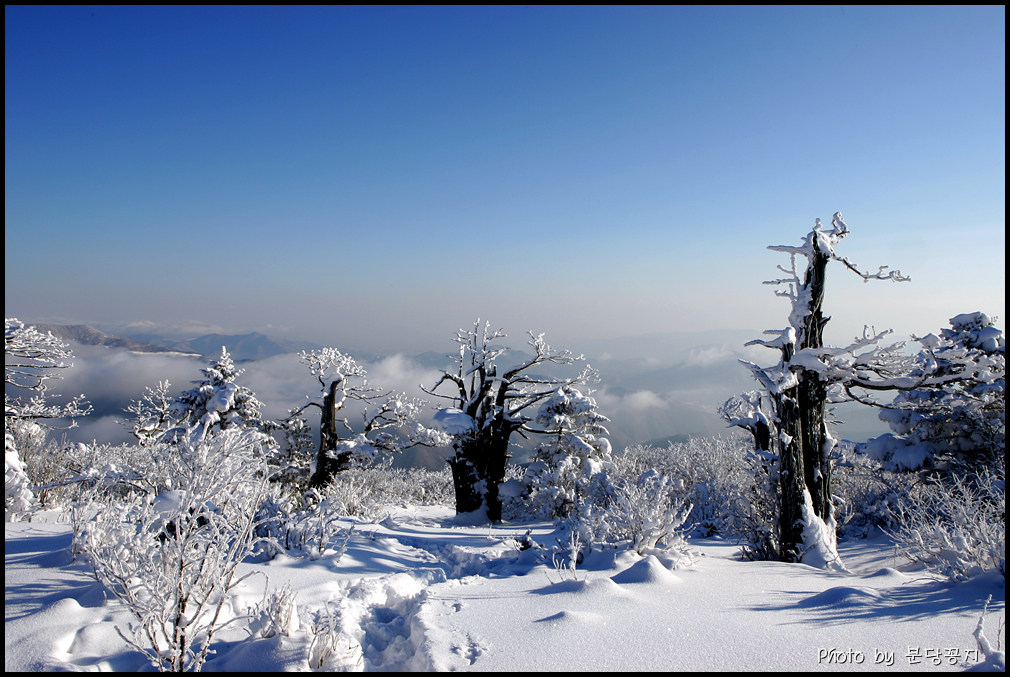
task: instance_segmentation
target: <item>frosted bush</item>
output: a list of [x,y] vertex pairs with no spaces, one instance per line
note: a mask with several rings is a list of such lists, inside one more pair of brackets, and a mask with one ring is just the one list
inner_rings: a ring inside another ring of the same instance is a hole
[[308,632],[310,639],[308,649],[308,664],[311,670],[316,671],[341,672],[360,671],[363,661],[362,647],[354,638],[342,631],[339,614],[335,614],[328,605],[314,613],[308,627]]
[[292,500],[269,498],[260,505],[257,520],[257,534],[267,538],[264,549],[268,555],[274,555],[282,550],[293,555],[304,554],[315,561],[331,550],[337,554],[337,562],[354,530],[340,527],[340,521],[344,515],[341,504],[337,501],[319,500],[315,492],[311,491],[306,494],[305,506],[300,509],[292,509]]
[[363,468],[352,468],[336,474],[330,484],[321,491],[328,501],[343,515],[375,520],[380,519],[387,514],[391,506],[420,506],[429,505],[452,506],[454,498],[451,474],[448,470],[432,471],[421,469],[403,469],[391,468],[388,464]]
[[978,672],[1005,672],[1005,653],[1001,648],[1002,644],[999,635],[1001,630],[1005,630],[1005,623],[1000,622],[1000,627],[997,631],[996,647],[985,634],[984,625],[985,615],[992,600],[992,595],[989,595],[984,606],[973,634],[980,653],[983,658],[982,662],[968,669],[969,671]]
[[875,529],[892,527],[895,511],[918,480],[918,476],[914,474],[893,472],[882,468],[879,463],[861,454],[855,453],[850,444],[840,443],[836,449],[838,456],[833,472],[832,488],[835,496],[835,515],[840,535],[866,537]]
[[265,595],[263,601],[250,610],[250,628],[254,635],[264,638],[269,638],[277,636],[289,636],[298,629],[300,625],[294,593],[286,586]]
[[235,428],[201,438],[191,446],[187,443],[165,447],[159,465],[172,468],[172,488],[154,497],[139,491],[109,499],[82,512],[94,514],[77,536],[77,548],[85,554],[98,580],[129,609],[138,622],[129,636],[119,631],[160,670],[200,671],[209,653],[214,633],[230,620],[223,613],[229,593],[245,578],[237,575],[237,566],[255,548],[256,509],[265,496],[267,476],[258,436],[245,429]]
[[735,534],[741,531],[749,506],[749,493],[755,481],[744,460],[750,444],[743,437],[697,437],[682,443],[672,443],[664,448],[639,445],[629,446],[623,454],[615,456],[619,476],[631,480],[650,470],[655,470],[671,479],[671,490],[678,492],[681,499],[693,506],[686,523],[688,528],[703,536]]
[[899,552],[913,561],[923,563],[929,570],[953,580],[963,580],[987,571],[996,571],[1005,576],[1005,475],[987,471],[975,478],[955,476],[946,481],[932,480],[921,485],[898,505],[894,513],[895,526],[891,531]]
[[436,472],[420,469],[396,469],[385,465],[365,468],[351,468],[336,474],[330,484],[320,489],[310,489],[297,498],[286,493],[266,498],[259,507],[257,531],[266,538],[265,554],[269,556],[282,551],[295,556],[306,555],[312,560],[329,553],[339,559],[353,531],[341,525],[348,519],[378,521],[387,516],[391,506],[452,505],[452,480],[448,470]]
[[152,443],[146,447],[135,444],[70,443],[65,441],[50,440],[43,445],[31,448],[27,454],[20,454],[29,474],[34,481],[34,489],[42,507],[48,509],[70,509],[77,503],[97,500],[104,496],[119,495],[133,491],[154,495],[171,488],[174,478],[173,465],[163,462],[173,454],[171,445],[164,443]]
[[687,545],[681,532],[692,506],[683,502],[676,481],[652,469],[644,473],[634,482],[623,481],[605,485],[605,501],[602,490],[595,500],[584,505],[579,515],[573,519],[574,527],[586,535],[586,541],[591,544],[603,544],[632,549],[642,555],[660,549],[688,555]]
[[14,436],[6,432],[5,437],[5,522],[20,521],[36,506],[36,498],[31,489],[31,484],[23,463],[19,456]]

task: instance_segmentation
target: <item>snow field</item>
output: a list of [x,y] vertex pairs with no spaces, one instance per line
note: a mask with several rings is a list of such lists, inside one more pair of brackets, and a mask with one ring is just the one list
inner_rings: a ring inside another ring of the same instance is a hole
[[[266,563],[243,563],[241,573],[259,571],[232,596],[228,611],[238,618],[264,600],[264,591],[291,590],[297,610],[287,635],[258,636],[242,618],[218,635],[206,671],[387,670],[391,671],[752,670],[961,670],[980,661],[972,635],[987,596],[992,595],[985,631],[993,643],[1006,604],[1003,577],[987,575],[962,584],[934,580],[896,560],[888,539],[843,541],[839,548],[849,572],[828,572],[800,564],[739,561],[735,544],[716,539],[694,541],[695,563],[678,569],[661,553],[644,556],[611,550],[592,554],[573,571],[555,565],[538,549],[520,550],[515,539],[532,525],[465,525],[444,508],[407,509],[376,524],[358,524],[342,558],[331,553],[316,560],[279,556]],[[70,530],[63,524],[28,523],[6,525],[6,670],[150,670],[143,657],[121,638],[115,627],[126,629],[132,617],[94,581],[86,564],[69,558]],[[549,546],[555,537],[553,527],[543,522],[530,529],[535,540]]]

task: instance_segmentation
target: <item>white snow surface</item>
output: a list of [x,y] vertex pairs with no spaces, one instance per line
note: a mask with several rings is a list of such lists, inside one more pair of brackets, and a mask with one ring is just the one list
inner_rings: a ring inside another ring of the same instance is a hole
[[[985,631],[991,644],[1005,641],[997,626],[1005,614],[1004,578],[990,574],[961,584],[937,580],[897,560],[887,537],[840,542],[838,549],[847,571],[828,571],[801,564],[740,561],[735,543],[718,539],[691,540],[696,555],[690,567],[673,568],[674,557],[611,551],[592,553],[573,571],[556,568],[540,549],[519,550],[514,539],[530,531],[535,542],[554,544],[555,530],[549,523],[474,526],[456,518],[445,508],[399,508],[379,523],[346,522],[355,529],[341,557],[332,552],[313,560],[282,555],[268,562],[242,564],[243,570],[266,574],[248,579],[233,599],[229,613],[238,614],[262,602],[265,589],[293,591],[300,621],[288,633],[266,638],[251,633],[249,623],[237,622],[217,635],[208,671],[308,671],[312,617],[327,607],[341,632],[321,669],[380,671],[563,671],[584,670],[637,671],[962,670],[982,662],[973,635],[987,597],[991,596]],[[116,627],[127,633],[131,615],[95,581],[84,561],[72,559],[68,525],[39,521],[5,525],[5,671],[152,671],[141,654],[123,640]]]

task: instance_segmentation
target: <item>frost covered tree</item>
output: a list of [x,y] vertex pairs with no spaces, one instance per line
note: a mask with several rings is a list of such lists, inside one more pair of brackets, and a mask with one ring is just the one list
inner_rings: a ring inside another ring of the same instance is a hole
[[773,477],[778,493],[778,524],[763,547],[772,558],[830,567],[838,565],[835,541],[835,523],[831,489],[831,462],[835,442],[828,429],[828,406],[841,389],[863,388],[882,389],[906,385],[906,364],[896,357],[898,347],[879,348],[878,343],[888,332],[864,334],[849,346],[837,348],[823,346],[823,330],[829,319],[822,311],[828,263],[837,262],[866,280],[907,281],[900,272],[881,267],[874,273],[864,273],[834,250],[849,231],[840,214],[834,214],[830,228],[818,221],[799,246],[771,246],[770,250],[789,254],[791,265],[778,267],[785,276],[766,282],[780,288],[775,293],[789,300],[791,308],[786,329],[764,332],[773,338],[748,342],[778,351],[779,361],[768,368],[744,361],[763,390],[736,398],[725,404],[721,412],[731,424],[744,428],[754,436],[756,449],[773,459]]
[[222,347],[221,355],[206,367],[201,369],[204,378],[193,382],[194,387],[182,392],[173,402],[170,414],[173,420],[172,426],[165,434],[170,439],[187,432],[200,435],[205,434],[212,429],[224,430],[236,426],[249,427],[263,431],[266,425],[260,412],[262,405],[249,388],[239,385],[235,381],[244,371],[236,368],[226,348]]
[[433,387],[424,390],[429,394],[452,402],[454,406],[441,409],[435,414],[434,423],[448,436],[453,452],[448,460],[453,476],[457,514],[485,510],[490,521],[500,521],[502,504],[498,486],[504,482],[511,438],[514,433],[545,432],[534,425],[535,407],[546,401],[561,388],[567,388],[597,380],[597,372],[587,365],[575,374],[566,377],[551,375],[552,366],[568,367],[584,359],[566,350],[556,350],[547,344],[543,334],[535,335],[531,332],[528,343],[534,353],[515,366],[499,369],[499,360],[508,349],[496,343],[507,335],[501,330],[492,330],[489,323],[481,324],[478,318],[472,330],[460,330],[455,339],[459,346],[454,369],[445,371]]
[[[882,406],[880,417],[893,432],[868,441],[861,449],[889,470],[904,471],[923,469],[946,476],[961,475],[977,475],[984,470],[1001,470],[1005,468],[1005,338],[987,314],[972,311],[949,319],[950,327],[918,339],[921,347],[913,374],[928,374],[934,377],[917,387],[900,391],[891,403]],[[938,377],[953,378],[937,384]]]
[[64,425],[71,427],[76,425],[75,418],[87,415],[92,410],[82,394],[63,404],[54,404],[47,395],[49,381],[61,378],[61,371],[73,366],[68,361],[74,356],[68,345],[50,332],[43,333],[13,318],[5,318],[5,518],[8,522],[28,510],[35,503],[30,480],[18,450],[17,438],[42,437],[43,428],[55,426],[57,420],[70,421]]
[[598,412],[595,399],[570,386],[559,387],[540,407],[534,421],[544,436],[534,450],[532,461],[525,471],[523,483],[529,493],[534,513],[550,518],[565,518],[574,515],[595,477],[601,477],[613,465],[609,440],[602,436],[610,434],[604,424],[609,420]]
[[[373,459],[381,452],[396,452],[416,444],[424,444],[427,431],[414,421],[421,408],[421,402],[404,394],[384,392],[368,384],[366,370],[350,356],[332,347],[302,352],[300,358],[320,386],[320,399],[311,401],[290,413],[292,417],[301,416],[308,407],[320,409],[320,440],[316,458],[316,466],[311,479],[312,486],[322,486],[328,484],[335,474],[361,462]],[[360,404],[362,421],[357,431],[340,415],[351,401]],[[413,425],[410,439],[406,441],[392,431]],[[347,436],[341,439],[341,428],[347,432]]]

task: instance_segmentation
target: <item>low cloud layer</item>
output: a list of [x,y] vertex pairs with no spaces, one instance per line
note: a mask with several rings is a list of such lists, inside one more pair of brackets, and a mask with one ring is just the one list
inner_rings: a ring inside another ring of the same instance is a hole
[[[727,427],[717,413],[719,405],[731,396],[756,386],[738,359],[768,359],[768,350],[757,347],[733,349],[721,343],[680,350],[675,358],[659,361],[650,356],[636,360],[600,361],[602,382],[592,391],[601,412],[610,419],[611,443],[619,450],[630,444],[688,436],[725,434]],[[50,391],[66,398],[83,393],[95,407],[94,415],[81,419],[78,427],[65,433],[71,441],[125,442],[132,439],[123,423],[126,407],[160,381],[169,380],[174,395],[191,387],[193,382],[201,379],[204,362],[192,357],[158,354],[138,354],[92,346],[75,346],[74,365]],[[287,416],[290,410],[321,399],[321,387],[295,353],[239,364],[243,372],[236,381],[252,390],[263,405],[262,415],[275,421]],[[427,421],[437,408],[452,404],[425,394],[419,386],[432,387],[440,377],[436,357],[397,354],[362,363],[368,373],[368,383],[384,392],[401,392],[430,402],[422,416]],[[882,430],[873,413],[850,406],[842,416],[848,423],[841,433],[853,439],[863,439]],[[344,413],[352,425],[360,418],[360,408],[349,404]],[[310,425],[318,424],[314,414],[308,415]]]

